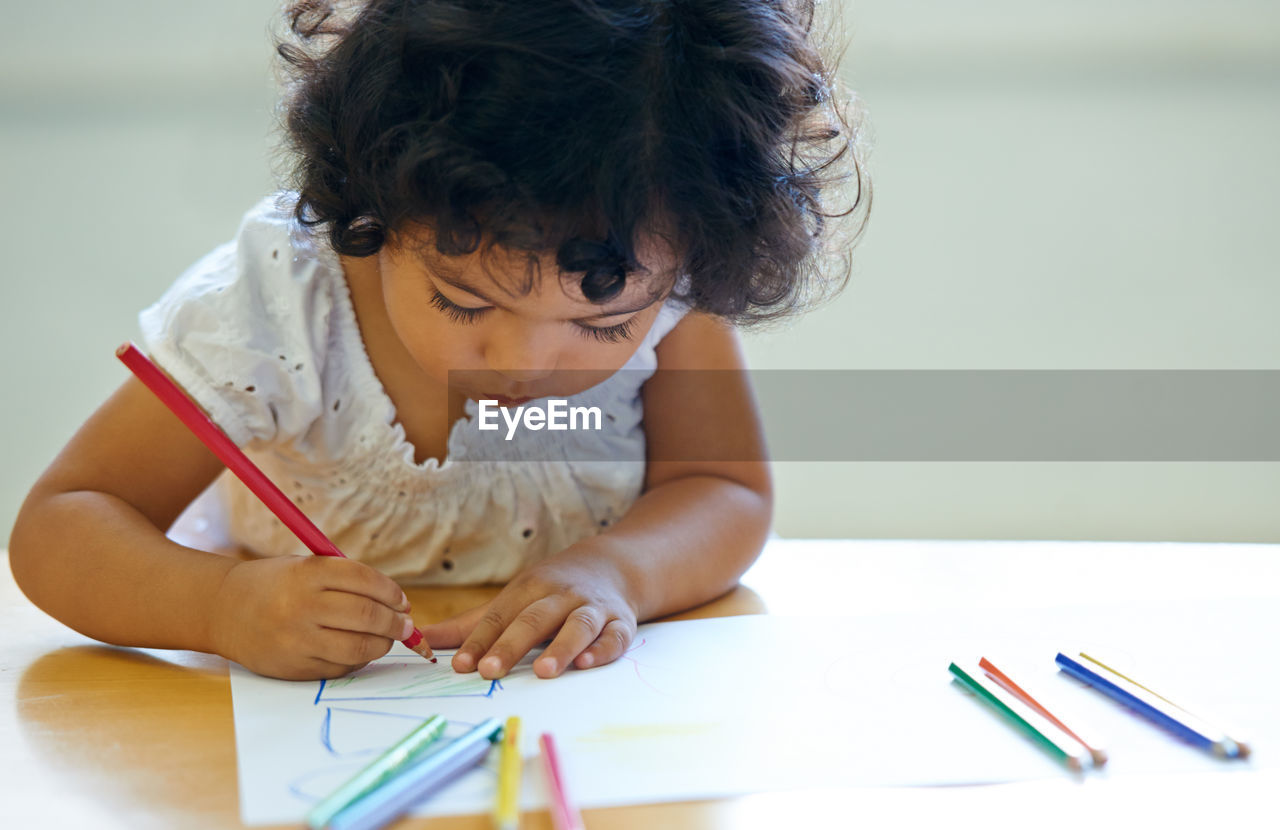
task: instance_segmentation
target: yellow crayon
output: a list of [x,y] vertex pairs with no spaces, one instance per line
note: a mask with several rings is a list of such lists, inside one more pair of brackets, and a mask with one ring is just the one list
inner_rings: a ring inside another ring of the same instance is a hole
[[512,716],[505,721],[499,765],[499,781],[494,813],[494,824],[497,830],[517,830],[519,822],[519,800],[522,760],[519,750],[519,737],[520,721],[518,717]]

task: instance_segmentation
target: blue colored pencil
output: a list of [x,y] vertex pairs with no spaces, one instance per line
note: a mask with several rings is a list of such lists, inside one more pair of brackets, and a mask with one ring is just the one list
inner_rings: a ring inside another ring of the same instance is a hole
[[1054,660],[1062,670],[1146,717],[1196,746],[1208,750],[1221,757],[1238,757],[1241,753],[1236,743],[1220,731],[1135,684],[1119,676],[1090,668],[1059,652]]
[[1220,720],[1206,717],[1204,711],[1197,706],[1195,711],[1166,697],[1145,684],[1120,672],[1089,654],[1080,651],[1079,657],[1086,661],[1095,665],[1107,676],[1116,676],[1126,682],[1130,683],[1155,696],[1175,708],[1198,718],[1200,722],[1216,724],[1216,731],[1221,732],[1227,741],[1234,742],[1236,748],[1236,757],[1247,758],[1251,753],[1250,745],[1237,731],[1226,729]]
[[425,796],[461,775],[481,761],[502,729],[501,721],[490,717],[455,740],[433,752],[331,818],[327,826],[331,830],[375,830],[400,816]]

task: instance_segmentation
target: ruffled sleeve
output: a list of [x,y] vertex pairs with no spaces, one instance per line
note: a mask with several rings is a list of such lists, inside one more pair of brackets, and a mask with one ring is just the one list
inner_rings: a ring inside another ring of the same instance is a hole
[[238,446],[280,442],[303,434],[324,410],[321,382],[329,319],[333,309],[332,292],[321,272],[335,266],[317,255],[310,238],[296,227],[286,206],[268,197],[246,215],[234,240],[213,250],[183,273],[160,299],[138,315],[143,343],[159,366],[191,395]]

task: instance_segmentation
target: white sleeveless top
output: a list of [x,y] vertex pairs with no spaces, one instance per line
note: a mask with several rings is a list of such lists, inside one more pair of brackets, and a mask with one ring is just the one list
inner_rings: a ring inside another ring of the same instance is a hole
[[[293,193],[263,199],[244,218],[235,239],[215,249],[188,269],[158,301],[139,315],[143,341],[150,354],[343,552],[401,581],[422,584],[469,584],[506,581],[529,564],[599,531],[621,517],[640,495],[644,477],[641,385],[657,367],[656,346],[688,309],[670,298],[628,363],[607,381],[568,399],[570,406],[599,406],[609,422],[605,432],[549,432],[520,429],[509,443],[501,432],[479,432],[474,400],[449,434],[447,459],[418,463],[365,351],[341,264],[325,240],[292,219]],[[307,549],[231,473],[223,473],[215,487],[228,520],[229,539],[261,555],[307,554]],[[495,460],[467,460],[469,454]]]

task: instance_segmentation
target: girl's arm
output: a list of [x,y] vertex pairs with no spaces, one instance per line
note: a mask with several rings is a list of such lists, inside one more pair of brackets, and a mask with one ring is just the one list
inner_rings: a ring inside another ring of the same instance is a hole
[[180,513],[223,470],[219,461],[139,381],[131,378],[89,419],[33,487],[18,516],[10,542],[10,566],[22,591],[44,611],[85,635],[117,645],[189,649],[218,653],[261,673],[290,678],[337,676],[386,652],[402,629],[408,606],[393,580],[357,562],[316,557],[286,557],[248,562],[179,545],[163,535]]
[[658,344],[659,372],[644,386],[644,422],[650,457],[644,493],[617,524],[523,571],[490,603],[423,630],[432,646],[460,646],[452,662],[456,671],[478,670],[485,678],[501,677],[533,647],[551,638],[550,644],[533,663],[538,676],[553,677],[572,665],[582,668],[610,662],[626,652],[638,622],[692,607],[728,591],[761,551],[771,523],[772,491],[761,427],[736,335],[730,327],[702,314],[689,314]]
[[624,517],[599,538],[614,549],[613,555],[625,575],[640,621],[688,609],[729,591],[760,553],[772,522],[772,488],[762,427],[736,331],[713,317],[690,313],[658,344],[658,371],[643,389],[645,434],[651,460],[647,466],[645,492]]

